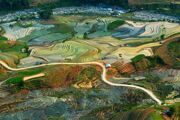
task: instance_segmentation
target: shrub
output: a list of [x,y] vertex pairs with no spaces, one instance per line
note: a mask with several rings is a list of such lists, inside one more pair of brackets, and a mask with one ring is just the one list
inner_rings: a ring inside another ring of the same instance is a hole
[[163,33],[160,37],[162,41],[165,37],[165,36]]
[[52,14],[52,10],[50,9],[46,9],[41,11],[40,10],[39,15],[41,19],[49,19],[50,18]]
[[170,42],[168,45],[168,50],[171,54],[173,57],[180,57],[180,41],[172,41],[174,42]]
[[9,40],[5,37],[1,36],[0,36],[0,42],[3,41]]
[[11,78],[6,81],[6,84],[18,84],[23,82],[23,80],[21,76],[13,78]]
[[157,83],[161,80],[159,76],[155,74],[151,73],[147,73],[146,75],[145,73],[146,81],[152,83]]
[[163,60],[158,56],[153,56],[155,57],[145,57],[148,59],[149,63],[149,67],[155,67],[157,65],[164,65],[165,64]]

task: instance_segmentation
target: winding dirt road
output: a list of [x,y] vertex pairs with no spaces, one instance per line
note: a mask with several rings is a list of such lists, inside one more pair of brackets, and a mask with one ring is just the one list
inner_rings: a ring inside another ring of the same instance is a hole
[[53,63],[45,64],[34,66],[22,68],[12,68],[5,63],[6,62],[0,61],[0,64],[6,68],[7,69],[13,71],[19,71],[31,69],[36,68],[47,66],[62,65],[95,65],[100,66],[103,70],[101,77],[104,82],[109,85],[113,86],[126,87],[138,89],[144,91],[146,93],[155,101],[160,105],[162,104],[161,100],[158,99],[151,91],[139,86],[134,85],[122,84],[115,83],[111,82],[106,79],[106,74],[107,70],[104,65],[104,64],[97,62],[93,62],[77,63]]

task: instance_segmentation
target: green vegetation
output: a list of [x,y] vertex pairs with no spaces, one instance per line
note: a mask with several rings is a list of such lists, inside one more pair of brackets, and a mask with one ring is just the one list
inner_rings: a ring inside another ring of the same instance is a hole
[[41,79],[37,79],[33,80],[24,82],[24,85],[23,83],[21,89],[34,90],[41,88],[46,87],[43,83]]
[[180,41],[174,41],[168,44],[168,49],[171,54],[174,58],[180,58]]
[[[8,40],[6,39],[8,38],[1,36],[0,36],[0,43]],[[1,45],[0,44],[0,46],[1,46]]]
[[161,41],[162,40],[165,38],[165,34],[162,34],[160,37]]
[[141,61],[144,57],[145,59],[145,55],[143,54],[139,54],[141,55],[138,55],[131,59],[133,63],[134,63]]
[[32,27],[33,25],[33,23],[31,22],[18,21],[12,26],[17,26],[25,28]]
[[39,14],[40,18],[43,19],[49,19],[50,18],[52,14],[52,10],[50,9],[45,9],[39,12]]
[[29,7],[29,0],[0,0],[0,9],[10,10],[14,10],[24,8]]
[[152,83],[156,83],[160,82],[161,79],[160,78],[158,75],[151,73],[147,73],[145,74],[146,80],[147,82]]
[[43,71],[45,69],[41,67],[41,68],[32,69],[18,72],[19,75],[28,76],[34,75],[39,73]]
[[179,68],[180,66],[180,61],[179,63],[180,57],[180,41],[172,41],[174,42],[170,42],[168,45],[168,51],[169,51],[171,56],[172,56],[174,61],[174,65],[172,65],[176,68]]
[[161,98],[165,99],[168,94],[169,94],[174,90],[173,85],[169,84],[156,83],[156,86],[157,92],[154,88],[154,92],[155,90],[156,92]]
[[175,1],[167,0],[131,0],[134,2],[130,3],[128,4],[130,4],[129,7],[136,10],[141,10],[142,8],[146,10],[156,10],[158,12],[166,14],[174,15],[178,15],[180,12],[179,8],[178,10],[180,3],[179,5],[179,1],[173,0]]
[[98,76],[98,73],[100,76],[100,73],[97,72],[96,68],[92,67],[88,67],[84,69],[83,69],[79,75],[77,77],[78,81],[84,80],[86,78],[89,80],[93,80],[94,77]]
[[169,110],[174,114],[172,114],[176,119],[177,117],[177,120],[180,118],[180,103],[177,103],[173,104],[167,107],[171,108]]
[[[28,54],[27,49],[28,51],[28,48],[26,44],[22,42],[14,41],[8,41],[7,38],[3,37],[0,36],[0,60],[2,60],[8,64],[8,65],[13,66],[19,62],[19,59],[26,57]],[[23,50],[21,49],[26,49],[25,53],[21,51]]]
[[20,41],[27,42],[30,40],[43,36],[44,36],[51,33],[51,29],[47,29],[49,30],[45,29],[43,30],[39,30],[41,31],[37,30],[33,31],[30,35],[25,36],[25,37],[20,39]]
[[48,29],[52,32],[59,32],[64,34],[69,33],[73,34],[74,32],[74,31],[73,27],[67,24],[63,23],[59,23],[55,25],[55,27]]
[[111,31],[124,24],[125,24],[125,21],[123,20],[115,20],[117,21],[113,21],[113,22],[108,24],[108,27],[107,27],[109,31]]
[[11,78],[6,81],[6,84],[18,84],[23,82],[23,77],[22,76],[18,76],[18,77]]
[[133,64],[135,65],[137,69],[140,68],[141,70],[145,69],[143,70],[156,67],[157,65],[161,66],[159,65],[164,65],[165,64],[163,60],[158,56],[152,56],[154,57],[146,56],[143,54],[139,54],[141,55],[138,55],[131,59]]
[[153,120],[163,120],[162,115],[157,112],[153,112],[150,116]]
[[3,35],[5,33],[5,29],[4,31],[3,27],[0,26],[0,38],[2,34]]
[[149,67],[153,67],[152,68],[157,66],[158,65],[165,65],[164,61],[158,56],[153,56],[155,57],[146,57],[146,59],[147,59],[149,63]]
[[18,56],[19,59],[27,56],[29,54],[27,52],[25,53],[22,52],[22,49],[26,49],[27,51],[28,48],[26,44],[27,43],[18,42],[17,40],[17,42],[12,44],[7,42],[8,41],[2,40],[4,41],[0,41],[0,48],[1,52],[5,53],[8,54],[6,53]]

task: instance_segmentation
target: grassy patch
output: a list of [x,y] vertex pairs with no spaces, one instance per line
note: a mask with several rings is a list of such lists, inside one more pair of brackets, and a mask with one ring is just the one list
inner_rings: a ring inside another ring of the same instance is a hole
[[6,84],[16,84],[24,82],[23,81],[23,77],[22,76],[18,76],[18,77],[11,78],[6,81]]
[[8,39],[6,37],[0,36],[0,44],[2,41],[6,41]]
[[8,64],[9,65],[11,65],[9,66],[16,64],[14,63],[18,63],[18,60],[27,56],[28,54],[29,53],[24,53],[21,51],[24,47],[26,49],[28,48],[26,44],[23,42],[16,41],[13,43],[8,43],[8,42],[7,38],[3,37],[0,36],[0,60],[2,60]]
[[79,81],[84,80],[86,78],[89,80],[93,80],[93,79],[96,75],[97,77],[99,73],[97,72],[96,68],[92,67],[88,67],[83,70],[81,72],[77,78]]
[[73,27],[72,27],[67,24],[63,23],[59,23],[55,25],[55,27],[50,29],[51,32],[59,32],[64,34],[67,33],[74,33],[74,31]]
[[153,120],[163,120],[162,116],[160,116],[162,115],[157,112],[153,112],[150,116]]
[[27,53],[23,53],[22,50],[23,48],[28,49],[28,45],[27,47],[26,43],[18,41],[15,41],[11,43],[9,41],[9,44],[7,38],[3,37],[0,36],[0,50],[2,53],[0,54],[4,54],[0,56],[0,58],[4,56],[8,57],[13,56],[15,56],[19,58],[19,59],[27,56],[29,54]]
[[131,59],[133,63],[139,62],[141,60],[146,56],[142,54],[141,54],[139,55],[138,55]]
[[33,25],[33,23],[31,22],[27,22],[23,21],[21,22],[19,21],[13,25],[25,28],[32,27]]
[[118,20],[114,21],[108,24],[108,27],[107,27],[109,31],[111,31],[124,24],[126,22],[123,20]]

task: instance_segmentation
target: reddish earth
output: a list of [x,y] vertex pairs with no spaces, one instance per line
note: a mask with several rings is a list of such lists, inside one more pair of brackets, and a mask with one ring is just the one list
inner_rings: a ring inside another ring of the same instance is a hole
[[25,94],[25,95],[29,93],[29,91],[30,90],[24,89],[20,91],[20,94]]
[[150,108],[145,110],[144,109],[143,114],[142,113],[140,118],[142,119],[140,120],[143,120],[147,119],[147,117],[152,113],[156,111],[152,108]]
[[172,66],[174,62],[174,61],[168,50],[168,45],[170,42],[180,40],[180,35],[175,35],[177,36],[170,37],[164,40],[166,41],[163,43],[164,44],[159,47],[154,49],[155,53],[155,55],[156,55],[160,56],[167,65]]
[[45,79],[44,81],[43,79],[43,83],[48,86],[52,88],[65,87],[75,84],[77,82],[85,82],[94,81],[94,79],[98,79],[99,78],[98,74],[94,74],[96,75],[91,79],[93,80],[88,79],[87,74],[88,73],[84,73],[82,74],[83,71],[88,68],[94,68],[96,70],[95,73],[99,73],[102,70],[98,67],[94,66],[85,66],[78,65],[74,66],[59,66],[48,71],[47,75]]
[[112,64],[114,65],[111,66],[114,66],[120,74],[130,74],[136,71],[134,66],[130,63],[123,64],[125,63],[119,61]]
[[4,68],[0,66],[0,74],[6,73],[6,69],[4,69]]
[[108,68],[107,74],[106,78],[109,79],[115,76],[116,76],[117,72],[117,69],[113,68]]

